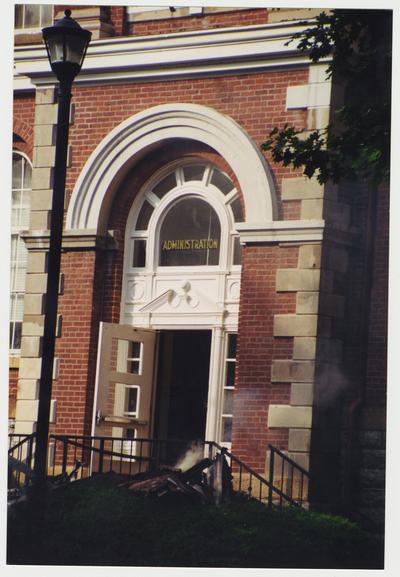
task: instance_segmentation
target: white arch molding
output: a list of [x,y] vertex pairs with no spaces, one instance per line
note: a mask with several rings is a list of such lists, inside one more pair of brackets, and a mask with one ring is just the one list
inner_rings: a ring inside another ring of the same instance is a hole
[[138,113],[120,124],[111,131],[96,148],[87,161],[75,185],[68,208],[66,224],[67,230],[87,230],[103,232],[102,209],[110,201],[107,197],[121,169],[135,157],[142,156],[145,150],[166,139],[189,139],[203,143],[215,149],[226,161],[235,173],[244,197],[246,219],[246,223],[251,224],[271,223],[276,215],[275,194],[269,169],[265,160],[257,146],[242,128],[231,118],[205,106],[192,104],[173,103],[156,106]]

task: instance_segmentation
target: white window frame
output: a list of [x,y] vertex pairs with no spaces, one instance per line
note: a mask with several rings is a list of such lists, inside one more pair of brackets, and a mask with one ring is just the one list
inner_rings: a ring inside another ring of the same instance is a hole
[[[12,253],[10,256],[10,302],[11,298],[14,294],[16,299],[24,299],[25,287],[24,287],[19,290],[13,290],[14,278],[19,268],[20,272],[24,267],[18,267],[19,257],[19,249],[22,245],[21,234],[29,229],[29,225],[23,226],[14,226],[12,223],[11,228],[11,237],[15,237],[17,244],[16,258],[14,260]],[[22,191],[21,199],[22,203],[27,196],[28,199],[27,206],[29,212],[31,187],[24,187],[24,172],[22,175],[21,186],[20,190]],[[12,346],[14,343],[15,322],[23,322],[16,319],[15,312],[15,306],[10,306],[10,313],[9,317],[10,331],[13,322],[13,336],[11,342]],[[13,156],[18,155],[28,163],[32,172],[32,164],[27,155],[17,150],[13,150]],[[20,348],[16,348],[11,346],[9,350],[11,356],[18,356],[20,353]],[[13,211],[13,202],[11,202],[11,211]]]
[[[47,4],[27,4],[23,3],[25,4],[21,4],[23,12],[22,23],[22,27],[17,28],[15,23],[15,33],[18,34],[30,33],[35,32],[39,32],[45,26],[51,26],[54,21],[54,14],[53,14],[50,22],[42,22],[43,17],[42,12],[44,7],[49,5]],[[25,27],[25,12],[26,6],[39,6],[39,24],[34,27]],[[51,4],[52,8],[55,7]]]

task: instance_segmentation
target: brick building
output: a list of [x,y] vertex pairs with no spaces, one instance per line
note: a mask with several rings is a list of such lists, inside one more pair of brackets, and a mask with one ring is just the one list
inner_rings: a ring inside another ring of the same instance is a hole
[[[76,6],[71,16],[94,33],[83,68],[73,87],[56,358],[52,396],[51,431],[58,433],[215,440],[226,445],[247,464],[263,474],[268,466],[268,443],[286,452],[311,474],[310,500],[318,507],[339,511],[350,502],[352,509],[382,522],[384,497],[388,220],[388,189],[383,187],[371,209],[367,184],[320,185],[297,171],[275,165],[260,148],[271,128],[289,123],[307,130],[324,127],[336,102],[336,88],[326,77],[326,64],[313,64],[287,40],[319,11],[309,9]],[[16,10],[13,164],[12,279],[10,339],[10,423],[15,433],[35,432],[46,275],[46,252],[51,202],[57,98],[39,28],[63,16],[63,7],[19,5]]]

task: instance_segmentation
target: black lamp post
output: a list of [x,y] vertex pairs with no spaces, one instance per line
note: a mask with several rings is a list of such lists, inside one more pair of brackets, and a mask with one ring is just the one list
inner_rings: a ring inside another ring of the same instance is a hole
[[65,9],[65,17],[51,27],[44,28],[42,31],[51,67],[59,81],[58,94],[58,109],[54,173],[49,248],[47,266],[47,284],[45,302],[44,330],[42,345],[42,359],[39,392],[39,403],[36,434],[36,444],[34,468],[36,483],[40,484],[45,480],[47,472],[47,456],[49,424],[57,316],[62,236],[65,187],[71,92],[71,84],[81,68],[91,36],[91,31],[82,29],[78,23],[70,17],[71,11]]

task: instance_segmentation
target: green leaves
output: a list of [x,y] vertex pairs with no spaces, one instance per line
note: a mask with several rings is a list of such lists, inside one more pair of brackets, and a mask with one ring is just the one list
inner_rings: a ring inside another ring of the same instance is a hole
[[315,25],[293,36],[292,41],[299,40],[297,47],[301,52],[307,52],[312,63],[331,56],[327,72],[333,83],[333,95],[339,85],[343,93],[342,101],[332,112],[327,128],[309,132],[301,130],[287,124],[282,128],[275,127],[269,134],[262,148],[270,153],[274,162],[295,168],[303,167],[303,174],[309,177],[316,175],[321,184],[329,180],[336,182],[342,179],[368,178],[375,184],[389,179],[390,163],[391,79],[391,33],[392,19],[390,10],[334,10],[329,14],[322,12],[316,19]]

